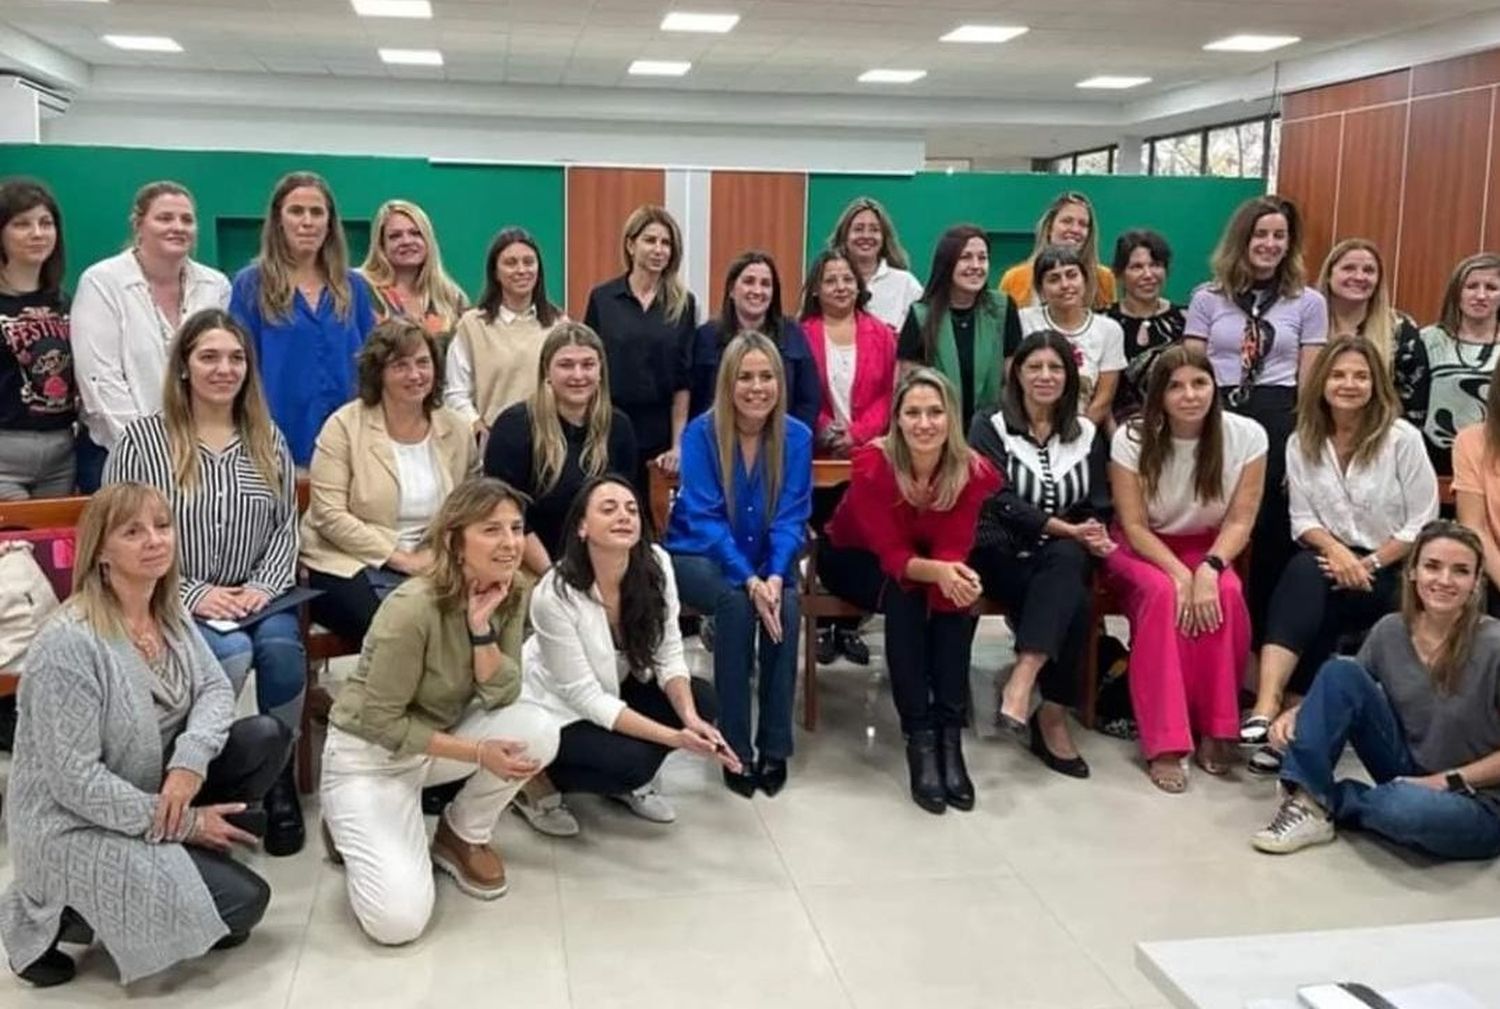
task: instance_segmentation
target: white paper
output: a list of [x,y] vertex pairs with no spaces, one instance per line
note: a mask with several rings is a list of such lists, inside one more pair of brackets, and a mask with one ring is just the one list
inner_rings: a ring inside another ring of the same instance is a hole
[[[1390,991],[1376,990],[1399,1009],[1486,1009],[1477,1000],[1460,989],[1448,983],[1433,983]],[[1262,999],[1252,1000],[1246,1004],[1246,1009],[1305,1009],[1295,997],[1286,999]]]

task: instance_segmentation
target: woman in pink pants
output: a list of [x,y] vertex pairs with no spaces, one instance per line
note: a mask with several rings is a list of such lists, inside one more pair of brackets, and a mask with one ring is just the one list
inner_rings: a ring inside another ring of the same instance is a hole
[[1130,689],[1150,778],[1163,791],[1180,794],[1188,784],[1184,760],[1198,736],[1195,762],[1208,774],[1224,774],[1239,727],[1238,691],[1250,650],[1250,625],[1240,579],[1230,565],[1247,546],[1262,495],[1268,445],[1266,431],[1253,420],[1222,410],[1211,365],[1201,350],[1180,345],[1165,350],[1151,369],[1143,415],[1118,429],[1112,443],[1110,477],[1122,545],[1105,559],[1105,578],[1131,621]]

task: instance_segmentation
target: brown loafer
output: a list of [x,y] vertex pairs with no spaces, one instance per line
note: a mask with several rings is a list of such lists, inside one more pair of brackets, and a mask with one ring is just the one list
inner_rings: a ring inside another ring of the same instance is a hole
[[500,855],[489,845],[471,844],[462,840],[450,829],[445,816],[440,816],[431,848],[431,860],[442,871],[448,874],[462,892],[479,899],[492,900],[503,896],[507,891],[505,868]]

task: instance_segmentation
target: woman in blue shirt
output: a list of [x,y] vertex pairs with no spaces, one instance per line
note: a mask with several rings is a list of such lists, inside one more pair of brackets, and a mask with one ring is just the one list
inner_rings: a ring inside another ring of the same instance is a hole
[[364,280],[349,269],[345,238],[331,191],[320,175],[296,171],[283,177],[273,190],[256,260],[239,272],[234,279],[229,311],[250,333],[272,417],[284,435],[298,467],[309,465],[316,436],[329,416],[355,394],[355,357],[376,320],[372,300]]
[[721,356],[732,337],[747,330],[762,333],[772,340],[781,356],[786,377],[787,413],[811,428],[815,428],[822,397],[821,377],[801,326],[795,320],[783,317],[781,283],[774,261],[765,252],[749,251],[734,259],[727,272],[720,318],[710,320],[698,328],[688,349],[689,417],[696,417],[713,406]]
[[[682,440],[680,489],[671,513],[666,538],[682,602],[716,618],[714,669],[722,732],[745,769],[741,774],[724,769],[725,785],[748,799],[758,786],[769,796],[783,788],[793,744],[792,729],[798,619],[796,566],[811,508],[812,429],[787,413],[787,385],[779,352],[770,338],[753,331],[734,337],[723,350],[712,407],[689,423]],[[757,654],[758,637],[760,726],[751,744],[751,666]]]

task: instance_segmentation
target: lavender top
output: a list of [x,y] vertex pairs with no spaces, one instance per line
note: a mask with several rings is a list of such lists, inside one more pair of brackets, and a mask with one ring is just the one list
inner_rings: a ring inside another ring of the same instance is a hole
[[[1296,297],[1278,299],[1262,317],[1273,329],[1275,338],[1262,364],[1257,386],[1296,386],[1299,357],[1302,346],[1325,344],[1327,340],[1328,318],[1326,301],[1321,293],[1312,287],[1305,287]],[[1241,351],[1246,315],[1232,300],[1215,287],[1205,284],[1194,292],[1186,316],[1184,336],[1206,340],[1208,354],[1219,386],[1241,385]]]

